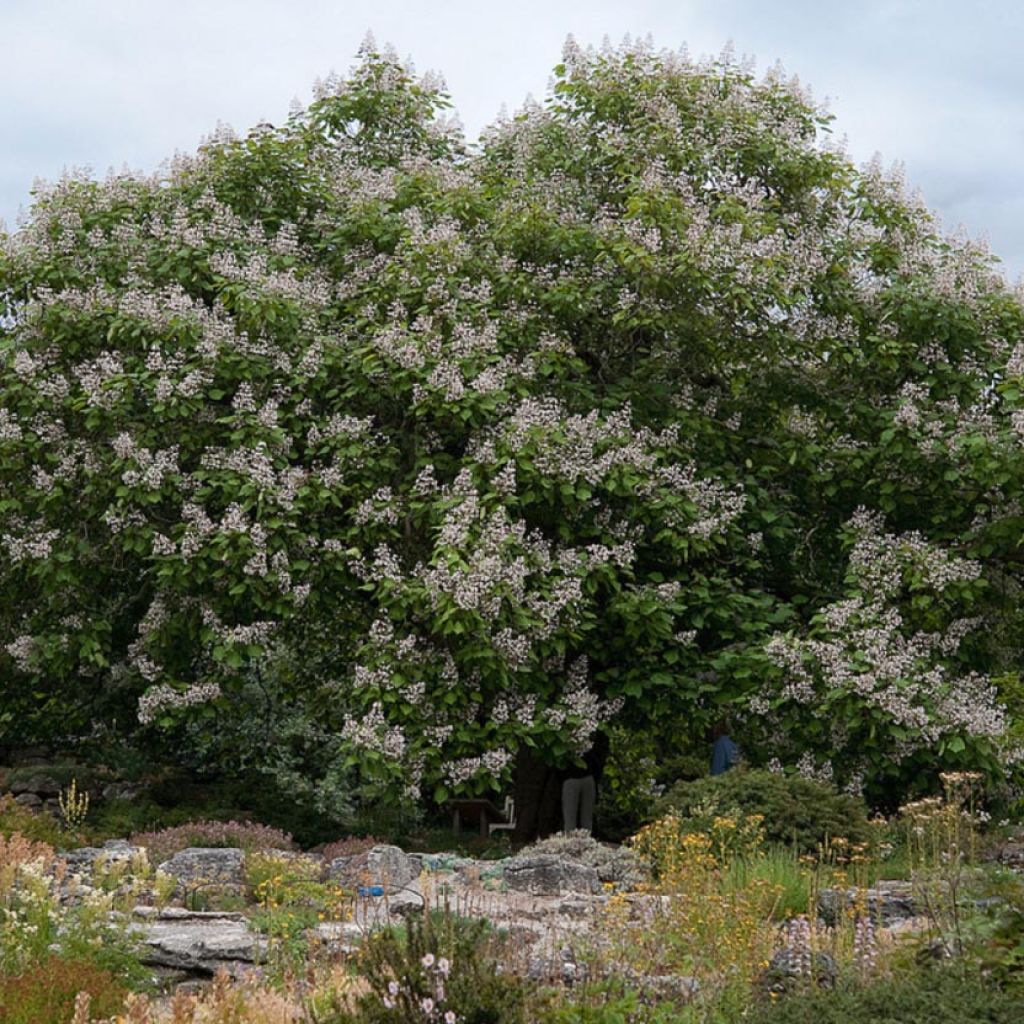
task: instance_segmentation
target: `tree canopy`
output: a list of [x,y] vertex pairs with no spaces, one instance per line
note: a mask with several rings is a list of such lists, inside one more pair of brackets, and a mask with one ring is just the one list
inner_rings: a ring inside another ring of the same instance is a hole
[[507,780],[521,750],[549,764],[571,764],[615,715],[637,728],[670,714],[696,731],[727,715],[739,722],[748,755],[859,787],[944,764],[1004,772],[1015,764],[1024,374],[1023,306],[983,249],[947,235],[895,172],[855,167],[831,138],[828,118],[795,82],[723,58],[705,62],[639,45],[585,52],[569,41],[547,102],[498,121],[472,146],[449,119],[443,85],[368,45],[349,76],[321,83],[309,108],[238,138],[224,131],[155,174],[68,178],[37,192],[25,225],[0,240],[0,618],[7,738],[79,733],[107,721],[128,739],[166,734],[341,798],[354,792],[410,799],[487,791]]

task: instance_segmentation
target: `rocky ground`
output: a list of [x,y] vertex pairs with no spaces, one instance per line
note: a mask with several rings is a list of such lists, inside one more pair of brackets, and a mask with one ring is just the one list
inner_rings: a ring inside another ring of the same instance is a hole
[[[600,926],[602,910],[612,897],[620,901],[638,924],[656,910],[655,903],[669,897],[626,891],[592,865],[562,855],[529,853],[499,861],[479,861],[448,854],[418,854],[383,845],[357,855],[319,863],[322,874],[357,893],[345,920],[321,920],[312,938],[326,953],[353,950],[370,930],[400,922],[408,915],[422,912],[424,907],[448,907],[460,914],[485,917],[511,937],[530,975],[571,983],[583,969],[575,952]],[[159,908],[141,904],[132,912],[130,926],[142,944],[142,959],[171,986],[194,983],[223,969],[235,977],[258,966],[267,954],[267,939],[256,931],[243,911],[191,910],[196,894],[213,891],[245,897],[245,855],[240,850],[189,848],[158,866],[176,882],[172,904]],[[894,933],[923,927],[908,883],[883,883],[866,894],[867,908],[882,929]],[[101,848],[82,848],[67,855],[69,870],[87,883],[96,865],[131,861],[142,852],[123,841],[110,841]],[[819,915],[828,922],[854,897],[854,891],[825,890],[819,896]],[[697,983],[687,978],[653,978],[646,981],[658,987],[693,988]],[[270,851],[283,858],[317,859],[315,855]],[[785,970],[784,950],[778,968]]]

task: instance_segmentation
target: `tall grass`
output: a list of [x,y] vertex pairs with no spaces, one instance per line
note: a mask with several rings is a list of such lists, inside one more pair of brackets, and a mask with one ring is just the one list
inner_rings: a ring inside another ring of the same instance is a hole
[[725,889],[734,891],[759,889],[773,895],[773,905],[764,907],[763,911],[780,921],[809,912],[816,893],[815,879],[812,871],[802,864],[793,849],[780,845],[767,848],[751,857],[736,858],[727,864],[723,870],[722,884]]

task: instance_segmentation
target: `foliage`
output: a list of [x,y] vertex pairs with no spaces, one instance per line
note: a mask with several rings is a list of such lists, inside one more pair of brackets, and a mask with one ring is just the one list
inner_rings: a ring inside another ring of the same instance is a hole
[[486,920],[459,917],[446,910],[411,918],[404,930],[378,932],[368,937],[361,950],[359,968],[370,990],[353,998],[343,991],[334,996],[316,1017],[317,1024],[412,1024],[416,1021],[460,1022],[466,1024],[526,1024],[525,991],[519,979],[496,970],[496,940]]
[[319,861],[302,857],[286,857],[270,854],[255,854],[246,858],[245,877],[259,908],[250,914],[251,923],[268,938],[268,963],[277,976],[300,975],[306,970],[312,951],[308,933],[323,919],[335,921],[349,919],[352,911],[352,897],[341,886],[322,882],[322,866]]
[[1002,987],[1019,992],[1024,991],[1024,882],[1014,873],[1008,880],[1008,890],[998,894],[998,898],[989,898],[984,904],[984,911],[969,918],[964,928],[969,940],[964,959]]
[[873,837],[864,802],[854,796],[839,793],[830,785],[800,776],[746,769],[741,767],[717,776],[677,784],[667,792],[660,806],[665,810],[672,810],[684,819],[693,817],[698,829],[708,816],[736,814],[740,816],[760,815],[766,841],[787,844],[802,853],[814,853],[831,838],[841,837],[852,843],[866,843]]
[[536,1024],[677,1024],[684,1019],[685,1010],[669,1001],[653,1005],[638,992],[620,984],[606,982],[583,985],[573,991],[571,998],[559,1000],[556,1004],[536,1011]]
[[31,839],[20,833],[14,833],[8,836],[0,835],[0,895],[6,901],[12,896],[20,870],[25,866],[38,864],[42,870],[48,870],[54,865],[55,853],[52,847],[43,842]]
[[643,821],[650,818],[659,788],[657,780],[659,765],[659,751],[655,736],[648,730],[631,730],[620,724],[608,729],[609,741],[609,756],[604,766],[598,791],[596,817],[602,836],[619,840],[635,831]]
[[214,779],[192,772],[165,769],[162,773],[149,777],[136,797],[102,800],[90,809],[87,831],[91,842],[143,832],[153,832],[199,820],[226,821],[256,821],[290,834],[303,845],[315,845],[338,834],[338,824],[316,811],[315,807],[293,795],[278,791],[272,781],[266,780],[257,788],[242,779],[222,776]]
[[971,869],[977,858],[978,828],[976,785],[981,777],[976,773],[947,773],[942,776],[944,796],[921,799],[901,807],[901,819],[905,829],[909,866],[916,899],[927,914],[937,941],[948,957],[961,956],[964,946],[964,907]]
[[1019,995],[1006,993],[974,971],[961,969],[954,964],[881,979],[869,984],[847,984],[828,991],[809,988],[755,1008],[745,1019],[754,1024],[872,1024],[883,1021],[887,1024],[960,1024],[967,1021],[985,1021],[994,1024],[1016,1024],[1020,1019]]
[[56,822],[51,815],[34,811],[17,803],[10,794],[1,794],[0,799],[0,835],[8,839],[16,833],[34,841],[48,844],[54,847],[63,846],[64,835]]
[[250,821],[194,821],[153,832],[142,832],[133,834],[130,840],[133,845],[142,846],[147,850],[150,861],[157,864],[169,859],[176,853],[189,847],[237,848],[247,852],[265,850],[293,850],[294,845],[290,836],[273,827]]
[[821,886],[814,871],[799,860],[792,848],[775,846],[762,851],[754,857],[738,857],[730,860],[724,871],[723,885],[736,889],[763,886],[768,890],[778,894],[772,915],[783,921],[807,913],[812,908],[816,889]]
[[0,1019],[6,1024],[69,1024],[75,1011],[76,998],[80,992],[88,993],[90,1006],[97,1019],[112,1017],[122,1005],[128,990],[115,973],[88,960],[71,960],[51,955],[20,974],[0,976]]
[[124,1001],[124,1014],[111,1018],[95,1016],[92,1007],[86,1006],[70,1024],[183,1024],[305,1024],[308,1020],[299,1001],[252,978],[235,981],[222,971],[217,974],[211,984],[195,995],[179,992],[169,999],[154,1001],[143,994],[132,993]]
[[[811,864],[788,848],[763,849],[759,822],[716,818],[707,832],[687,830],[682,819],[669,816],[647,826],[632,840],[636,850],[652,868],[653,882],[640,896],[612,895],[601,918],[592,929],[595,936],[587,961],[591,978],[617,977],[644,995],[643,1006],[668,1004],[672,990],[649,992],[653,981],[693,979],[695,991],[674,994],[688,1004],[669,1020],[691,1021],[742,1019],[755,996],[778,983],[780,992],[811,979],[816,968],[849,969],[866,978],[878,970],[879,949],[861,891],[829,928],[818,920],[818,893],[825,885],[846,891],[850,882],[845,868],[828,862]],[[775,960],[781,956],[792,968],[784,970]]]
[[568,44],[547,103],[492,125],[472,153],[444,114],[446,95],[370,44],[349,76],[323,84],[309,108],[239,139],[224,132],[153,177],[70,178],[38,190],[25,227],[0,239],[0,616],[5,683],[4,733],[39,739],[113,721],[138,745],[164,743],[193,767],[230,766],[342,825],[363,806],[492,791],[507,784],[518,757],[568,769],[627,703],[633,729],[684,707],[693,737],[727,713],[742,721],[746,754],[881,788],[937,767],[1007,768],[1006,713],[990,680],[1012,669],[1021,647],[1019,528],[1024,416],[1022,306],[980,249],[944,235],[895,175],[853,166],[828,138],[828,118],[776,71],[759,78],[729,55],[704,63],[638,43],[599,53]]
[[719,814],[715,809],[701,805],[694,816],[684,818],[680,815],[671,813],[645,826],[629,841],[639,856],[644,860],[655,877],[664,880],[672,875],[680,856],[685,862],[694,851],[706,849],[709,856],[715,863],[726,866],[737,860],[751,859],[761,852],[765,840],[762,815]]
[[[746,993],[777,943],[774,915],[782,892],[761,877],[753,877],[738,885],[721,870],[726,862],[718,858],[712,836],[685,832],[669,817],[647,827],[634,840],[638,852],[653,866],[656,880],[653,891],[638,907],[619,894],[612,895],[599,929],[607,971],[638,975],[670,975],[696,978],[707,1000],[742,998]],[[729,859],[740,851],[719,844],[718,853]]]
[[52,849],[42,844],[33,844],[16,834],[0,846],[0,975],[18,975],[45,961],[52,954],[69,961],[87,961],[116,972],[122,979],[139,981],[143,972],[134,954],[134,942],[126,929],[122,918],[111,913],[115,906],[115,894],[65,879],[65,864],[55,860]]

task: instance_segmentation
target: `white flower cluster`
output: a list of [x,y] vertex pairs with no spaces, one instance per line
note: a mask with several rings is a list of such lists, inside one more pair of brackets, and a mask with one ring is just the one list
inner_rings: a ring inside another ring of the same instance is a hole
[[375,752],[387,759],[400,761],[406,749],[406,739],[402,728],[388,724],[382,705],[376,701],[366,713],[357,718],[348,716],[344,722],[341,733],[343,739],[354,746],[369,751]]
[[6,533],[0,536],[0,540],[12,561],[16,564],[28,561],[37,561],[49,558],[57,541],[62,536],[62,531],[58,529],[46,530],[42,524],[23,524],[17,533]]
[[[786,673],[778,696],[794,705],[832,707],[840,694],[876,715],[880,714],[905,733],[904,743],[892,755],[898,760],[949,735],[998,737],[1006,731],[1006,713],[990,680],[976,673],[957,674],[954,661],[963,640],[981,625],[978,619],[957,619],[940,632],[908,631],[897,601],[901,596],[907,571],[918,571],[929,588],[940,592],[954,582],[975,580],[980,568],[930,545],[919,534],[893,535],[882,532],[880,518],[860,510],[851,521],[857,537],[849,560],[852,574],[862,592],[823,608],[817,618],[817,628],[807,637],[774,636],[764,648],[770,659]],[[832,741],[841,753],[856,753],[857,736],[833,730]],[[749,702],[752,713],[769,713],[768,701],[761,695]]]
[[490,779],[500,779],[513,760],[513,755],[506,749],[492,749],[477,756],[461,758],[445,763],[442,769],[443,778],[451,787],[456,787],[470,780],[482,775]]
[[209,702],[219,697],[222,693],[219,685],[216,681],[191,684],[184,689],[179,689],[163,684],[151,687],[138,701],[138,719],[143,724],[149,724],[156,720],[165,710],[185,708]]

